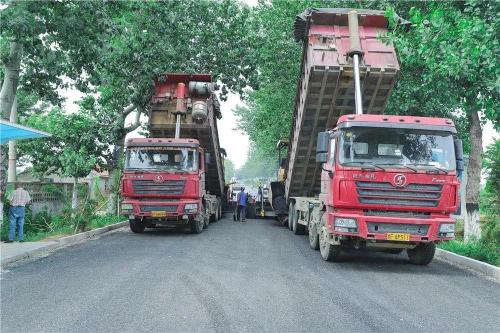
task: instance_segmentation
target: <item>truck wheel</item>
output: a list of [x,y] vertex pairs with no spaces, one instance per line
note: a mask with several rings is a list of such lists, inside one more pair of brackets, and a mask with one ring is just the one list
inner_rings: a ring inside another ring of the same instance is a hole
[[338,261],[341,252],[340,249],[340,245],[333,245],[329,243],[329,233],[326,227],[326,214],[324,214],[321,220],[320,228],[319,233],[319,244],[321,257],[326,261]]
[[130,229],[135,233],[143,233],[145,229],[145,226],[140,220],[136,219],[130,219],[129,221]]
[[288,221],[288,226],[289,230],[293,231],[293,223],[295,211],[295,205],[293,201],[289,203]]
[[315,250],[319,250],[319,237],[316,224],[314,223],[309,223],[308,231],[310,247]]
[[293,218],[293,224],[292,222],[293,229],[293,233],[296,235],[304,235],[305,233],[305,226],[299,223],[298,220],[299,220],[297,211],[295,211]]
[[409,260],[412,264],[419,265],[425,265],[429,264],[432,260],[434,256],[436,247],[434,243],[421,243],[413,249],[408,249],[407,252]]
[[191,232],[195,234],[198,234],[202,232],[204,227],[204,220],[200,220],[194,219],[191,222]]

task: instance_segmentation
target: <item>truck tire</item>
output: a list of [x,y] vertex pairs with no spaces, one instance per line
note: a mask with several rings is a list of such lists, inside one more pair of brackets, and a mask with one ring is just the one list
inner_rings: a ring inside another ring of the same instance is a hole
[[130,229],[135,233],[143,233],[145,229],[145,225],[139,220],[137,219],[130,219],[129,221]]
[[291,201],[289,205],[288,220],[288,227],[290,231],[293,231],[293,223],[295,211],[295,205],[293,201]]
[[299,220],[298,216],[298,212],[295,210],[293,218],[293,222],[292,227],[293,225],[293,230],[292,230],[295,235],[304,235],[305,233],[305,226],[299,223],[298,220]]
[[308,229],[309,239],[309,243],[311,248],[315,250],[319,250],[319,236],[317,228],[317,225],[314,223],[309,223]]
[[435,248],[436,248],[435,244],[431,242],[432,243],[422,243],[417,246],[413,249],[408,249],[407,254],[411,263],[417,265],[428,265],[433,259],[435,252]]
[[340,245],[333,245],[328,242],[329,238],[329,233],[326,226],[326,213],[322,217],[320,226],[319,235],[319,241],[320,253],[323,260],[328,261],[338,261],[340,257],[341,251]]
[[202,232],[204,227],[204,220],[200,220],[194,219],[192,220],[191,221],[191,232],[195,234],[198,234]]

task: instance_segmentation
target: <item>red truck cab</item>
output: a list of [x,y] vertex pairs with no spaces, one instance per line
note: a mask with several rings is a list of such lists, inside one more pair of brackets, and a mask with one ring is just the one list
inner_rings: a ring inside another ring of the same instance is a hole
[[448,119],[419,117],[376,115],[345,115],[340,117],[335,130],[318,134],[317,161],[323,162],[319,200],[325,204],[324,220],[317,235],[324,238],[323,243],[329,246],[377,247],[395,249],[407,249],[411,257],[411,251],[419,251],[417,263],[424,264],[432,259],[435,242],[453,239],[455,222],[450,216],[459,206],[459,180],[456,172],[463,169],[461,141],[454,139],[456,131],[452,121]]
[[131,229],[135,232],[143,232],[145,227],[152,227],[158,225],[179,225],[190,226],[193,232],[199,232],[209,223],[204,210],[204,197],[206,193],[204,188],[205,164],[204,150],[200,146],[198,140],[192,139],[136,138],[127,140],[124,171],[121,183],[121,192],[123,199],[121,210],[122,214],[129,216]]

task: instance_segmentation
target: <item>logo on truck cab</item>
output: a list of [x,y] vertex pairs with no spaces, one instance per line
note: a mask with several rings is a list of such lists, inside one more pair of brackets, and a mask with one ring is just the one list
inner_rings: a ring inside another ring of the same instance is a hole
[[406,180],[407,182],[405,175],[401,174],[398,174],[394,176],[394,180],[393,181],[395,186],[398,187],[404,187],[406,184]]
[[164,180],[162,175],[156,175],[154,178],[154,182],[157,183],[162,183],[163,181]]

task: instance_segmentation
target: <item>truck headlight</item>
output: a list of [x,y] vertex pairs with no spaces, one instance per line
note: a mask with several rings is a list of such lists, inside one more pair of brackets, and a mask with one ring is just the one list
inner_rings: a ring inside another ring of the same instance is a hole
[[438,237],[452,238],[454,237],[455,229],[455,224],[448,223],[444,223],[440,225],[439,230]]
[[455,224],[451,224],[446,223],[442,224],[441,224],[439,229],[440,233],[454,233],[455,231]]
[[356,219],[352,218],[350,218],[336,217],[334,221],[334,229],[335,231],[346,232],[357,232],[357,223]]
[[198,204],[196,203],[187,203],[189,204],[185,204],[184,208],[185,212],[197,212],[198,208]]
[[133,210],[133,205],[131,204],[126,203],[122,203],[121,206],[122,213],[123,212],[132,212]]

